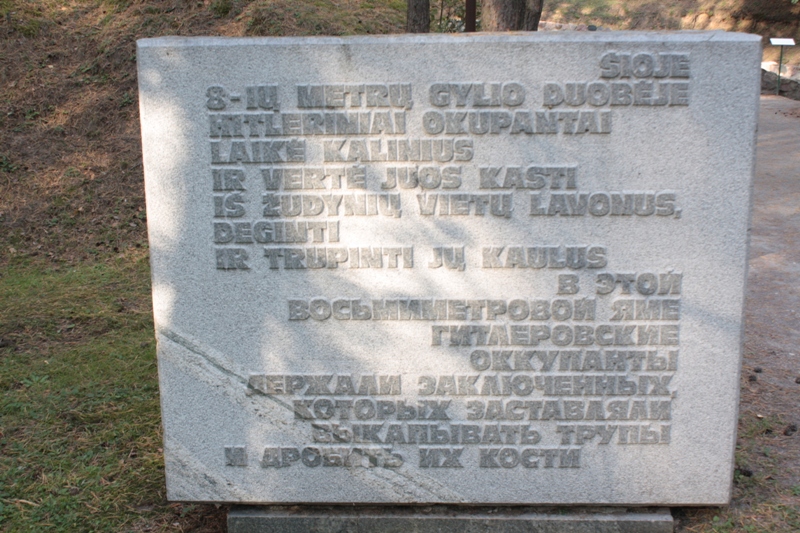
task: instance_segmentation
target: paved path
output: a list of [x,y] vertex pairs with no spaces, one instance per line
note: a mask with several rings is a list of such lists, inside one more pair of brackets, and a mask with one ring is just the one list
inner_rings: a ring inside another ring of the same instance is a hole
[[[764,436],[766,446],[775,447],[776,480],[786,488],[800,484],[800,433],[784,435],[787,425],[794,424],[800,426],[800,385],[794,381],[800,376],[800,102],[776,96],[762,96],[759,124],[756,175],[754,184],[753,207],[747,299],[745,312],[746,318],[742,399],[741,403],[742,427],[748,427],[747,416],[779,417],[782,424]],[[758,366],[762,373],[753,372]]]

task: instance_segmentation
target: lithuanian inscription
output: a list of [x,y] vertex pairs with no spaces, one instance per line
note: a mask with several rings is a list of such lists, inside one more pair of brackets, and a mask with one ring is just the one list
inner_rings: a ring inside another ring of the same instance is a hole
[[[146,90],[168,91],[167,78],[179,87],[181,106],[188,115],[186,155],[177,179],[191,192],[164,182],[169,166],[148,175],[148,196],[186,205],[175,227],[149,214],[153,244],[155,308],[163,343],[159,343],[171,490],[182,499],[259,502],[338,501],[339,496],[321,492],[317,485],[341,484],[343,501],[462,501],[492,503],[711,503],[725,500],[719,453],[730,460],[735,390],[719,394],[720,385],[734,386],[738,349],[752,135],[719,141],[705,134],[710,129],[734,136],[755,124],[747,89],[734,98],[736,113],[710,109],[720,84],[708,75],[709,61],[750,51],[751,41],[715,36],[723,52],[709,52],[705,39],[682,36],[577,36],[559,44],[538,36],[478,37],[498,62],[470,61],[452,41],[431,37],[429,58],[413,39],[309,41],[317,52],[301,52],[296,41],[269,40],[209,48],[194,58],[194,42],[141,44],[144,64],[168,64],[173,53],[195,67],[157,75],[143,66],[143,117],[175,115],[164,100],[146,96]],[[182,389],[225,430],[213,431],[199,415],[182,415]],[[145,153],[162,154],[170,135],[145,130]],[[176,231],[190,246],[177,253],[168,236]],[[703,484],[701,497],[685,489],[688,479]],[[188,424],[206,428],[203,437],[190,437]],[[584,488],[606,496],[585,500]],[[198,70],[206,61],[228,67]],[[481,485],[490,484],[497,493],[486,497]],[[635,478],[640,471],[651,472],[652,480]],[[300,69],[293,53],[310,63]]]

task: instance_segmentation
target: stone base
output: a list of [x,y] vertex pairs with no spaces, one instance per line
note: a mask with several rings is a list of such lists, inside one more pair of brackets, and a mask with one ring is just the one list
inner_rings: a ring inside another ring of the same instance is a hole
[[241,506],[232,508],[228,515],[228,533],[446,533],[450,532],[469,533],[673,533],[673,519],[668,509],[656,508],[640,509],[604,508],[478,507],[438,506],[415,507],[377,506],[346,507],[342,506]]

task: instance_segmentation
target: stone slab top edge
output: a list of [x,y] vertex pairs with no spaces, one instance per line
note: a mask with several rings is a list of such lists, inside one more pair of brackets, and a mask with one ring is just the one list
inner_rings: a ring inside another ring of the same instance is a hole
[[696,43],[709,41],[718,42],[761,42],[762,37],[758,35],[723,31],[684,30],[680,31],[625,31],[603,32],[524,32],[441,34],[402,34],[342,36],[232,37],[209,36],[195,37],[170,36],[140,39],[136,41],[139,48],[172,47],[222,46],[261,45],[318,45],[394,43],[443,44],[451,44],[457,40],[473,43],[540,42],[566,43],[571,42],[601,43],[614,42],[653,42],[655,37],[662,42]]

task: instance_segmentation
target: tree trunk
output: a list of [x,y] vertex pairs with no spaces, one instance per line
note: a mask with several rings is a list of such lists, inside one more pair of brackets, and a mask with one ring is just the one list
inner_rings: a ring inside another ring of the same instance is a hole
[[406,31],[409,33],[428,33],[430,30],[430,4],[429,0],[408,0],[407,15],[407,24]]
[[483,0],[481,22],[483,31],[537,31],[543,5],[543,0]]

